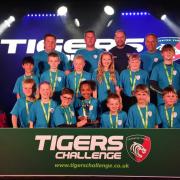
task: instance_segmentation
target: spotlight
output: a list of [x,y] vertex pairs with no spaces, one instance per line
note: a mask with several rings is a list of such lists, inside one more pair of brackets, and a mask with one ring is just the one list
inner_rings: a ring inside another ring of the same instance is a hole
[[106,27],[110,27],[113,21],[112,19],[108,22]]
[[13,22],[15,21],[15,17],[14,16],[10,16],[8,19],[4,20],[4,22],[0,24],[0,35],[9,27],[10,27]]
[[74,22],[77,27],[80,27],[80,23],[78,19],[76,18],[75,17]]
[[111,15],[110,16],[114,14],[114,9],[110,6],[108,5],[104,7],[104,11],[107,15]]
[[161,20],[165,21],[163,20],[167,19],[167,16],[168,15],[164,14],[161,16]]
[[67,12],[67,7],[65,6],[60,6],[62,7],[58,8],[57,13],[57,15],[62,16],[66,16]]

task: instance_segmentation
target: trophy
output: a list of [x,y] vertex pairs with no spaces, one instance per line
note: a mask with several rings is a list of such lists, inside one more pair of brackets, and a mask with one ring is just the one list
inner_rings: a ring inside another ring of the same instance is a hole
[[90,109],[89,111],[90,105],[89,103],[84,103],[83,106],[84,112],[84,116],[87,117],[87,121],[89,125],[91,122],[91,120],[89,118],[89,113]]

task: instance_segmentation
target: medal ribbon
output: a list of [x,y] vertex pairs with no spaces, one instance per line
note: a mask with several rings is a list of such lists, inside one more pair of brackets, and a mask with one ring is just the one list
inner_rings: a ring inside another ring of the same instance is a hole
[[[112,114],[111,113],[109,114],[110,124],[111,125],[111,128],[117,128],[118,127],[118,113],[116,114],[116,120],[115,120],[115,124],[113,123],[113,121],[112,121]],[[115,126],[114,126],[115,125]]]
[[75,71],[75,88],[76,96],[78,94],[79,90],[80,83],[82,79],[83,73],[80,74],[80,77],[78,83],[77,80],[77,73]]
[[104,78],[107,90],[110,90],[110,77],[108,81],[104,72]]
[[52,76],[52,72],[50,71],[49,70],[50,82],[51,84],[53,89],[52,89],[54,93],[56,85],[58,76],[58,71],[57,69],[56,74],[53,82]]
[[141,117],[141,118],[144,128],[147,128],[148,126],[148,106],[146,106],[146,110],[145,115],[146,116],[144,120],[144,117],[142,113],[141,108],[137,105],[139,113]]
[[134,91],[135,86],[136,82],[136,72],[133,80],[132,76],[132,72],[133,71],[129,70],[130,76],[130,81],[131,87],[131,91]]
[[[168,112],[166,107],[163,108],[165,108],[165,112],[166,118],[171,129],[173,126],[173,122],[174,118],[173,120],[174,110],[174,105],[172,108],[171,115],[169,118]],[[170,119],[170,117],[171,117],[171,118]]]
[[174,67],[172,63],[171,68],[170,76],[167,69],[167,68],[165,64],[164,65],[163,63],[166,74],[169,84],[170,85],[172,85],[173,77],[173,73]]
[[41,105],[44,115],[44,116],[48,124],[49,122],[50,117],[50,113],[51,99],[48,104],[48,111],[47,113],[44,105],[41,100]]
[[[60,106],[63,108],[66,122],[66,124],[71,125],[72,124],[71,120],[72,118],[71,111],[70,107],[67,107],[67,108]],[[69,113],[70,119],[68,116]]]

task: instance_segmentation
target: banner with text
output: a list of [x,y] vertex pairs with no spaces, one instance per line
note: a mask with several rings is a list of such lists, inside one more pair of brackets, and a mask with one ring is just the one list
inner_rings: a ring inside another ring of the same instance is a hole
[[106,175],[129,176],[173,176],[180,177],[179,165],[180,163],[180,145],[179,140],[180,134],[180,130],[176,129],[0,129],[0,140],[1,144],[0,151],[0,175],[81,175]]

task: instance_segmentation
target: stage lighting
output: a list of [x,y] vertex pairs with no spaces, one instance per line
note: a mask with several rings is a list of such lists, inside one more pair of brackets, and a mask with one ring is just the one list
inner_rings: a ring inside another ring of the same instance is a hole
[[78,19],[76,18],[75,17],[74,22],[77,27],[80,27],[80,23]]
[[112,19],[108,22],[106,27],[110,27],[113,21]]
[[10,16],[8,19],[4,20],[4,22],[0,24],[0,35],[9,27],[10,27],[13,22],[15,21],[15,17],[14,16]]
[[162,19],[164,21],[167,17],[166,13],[165,15],[164,13],[161,17],[161,21]]
[[111,15],[110,16],[114,14],[114,9],[110,6],[108,5],[104,7],[104,11],[107,15]]
[[67,7],[66,6],[62,6],[60,7],[59,7],[57,11],[57,15],[62,16],[66,16],[67,12]]

